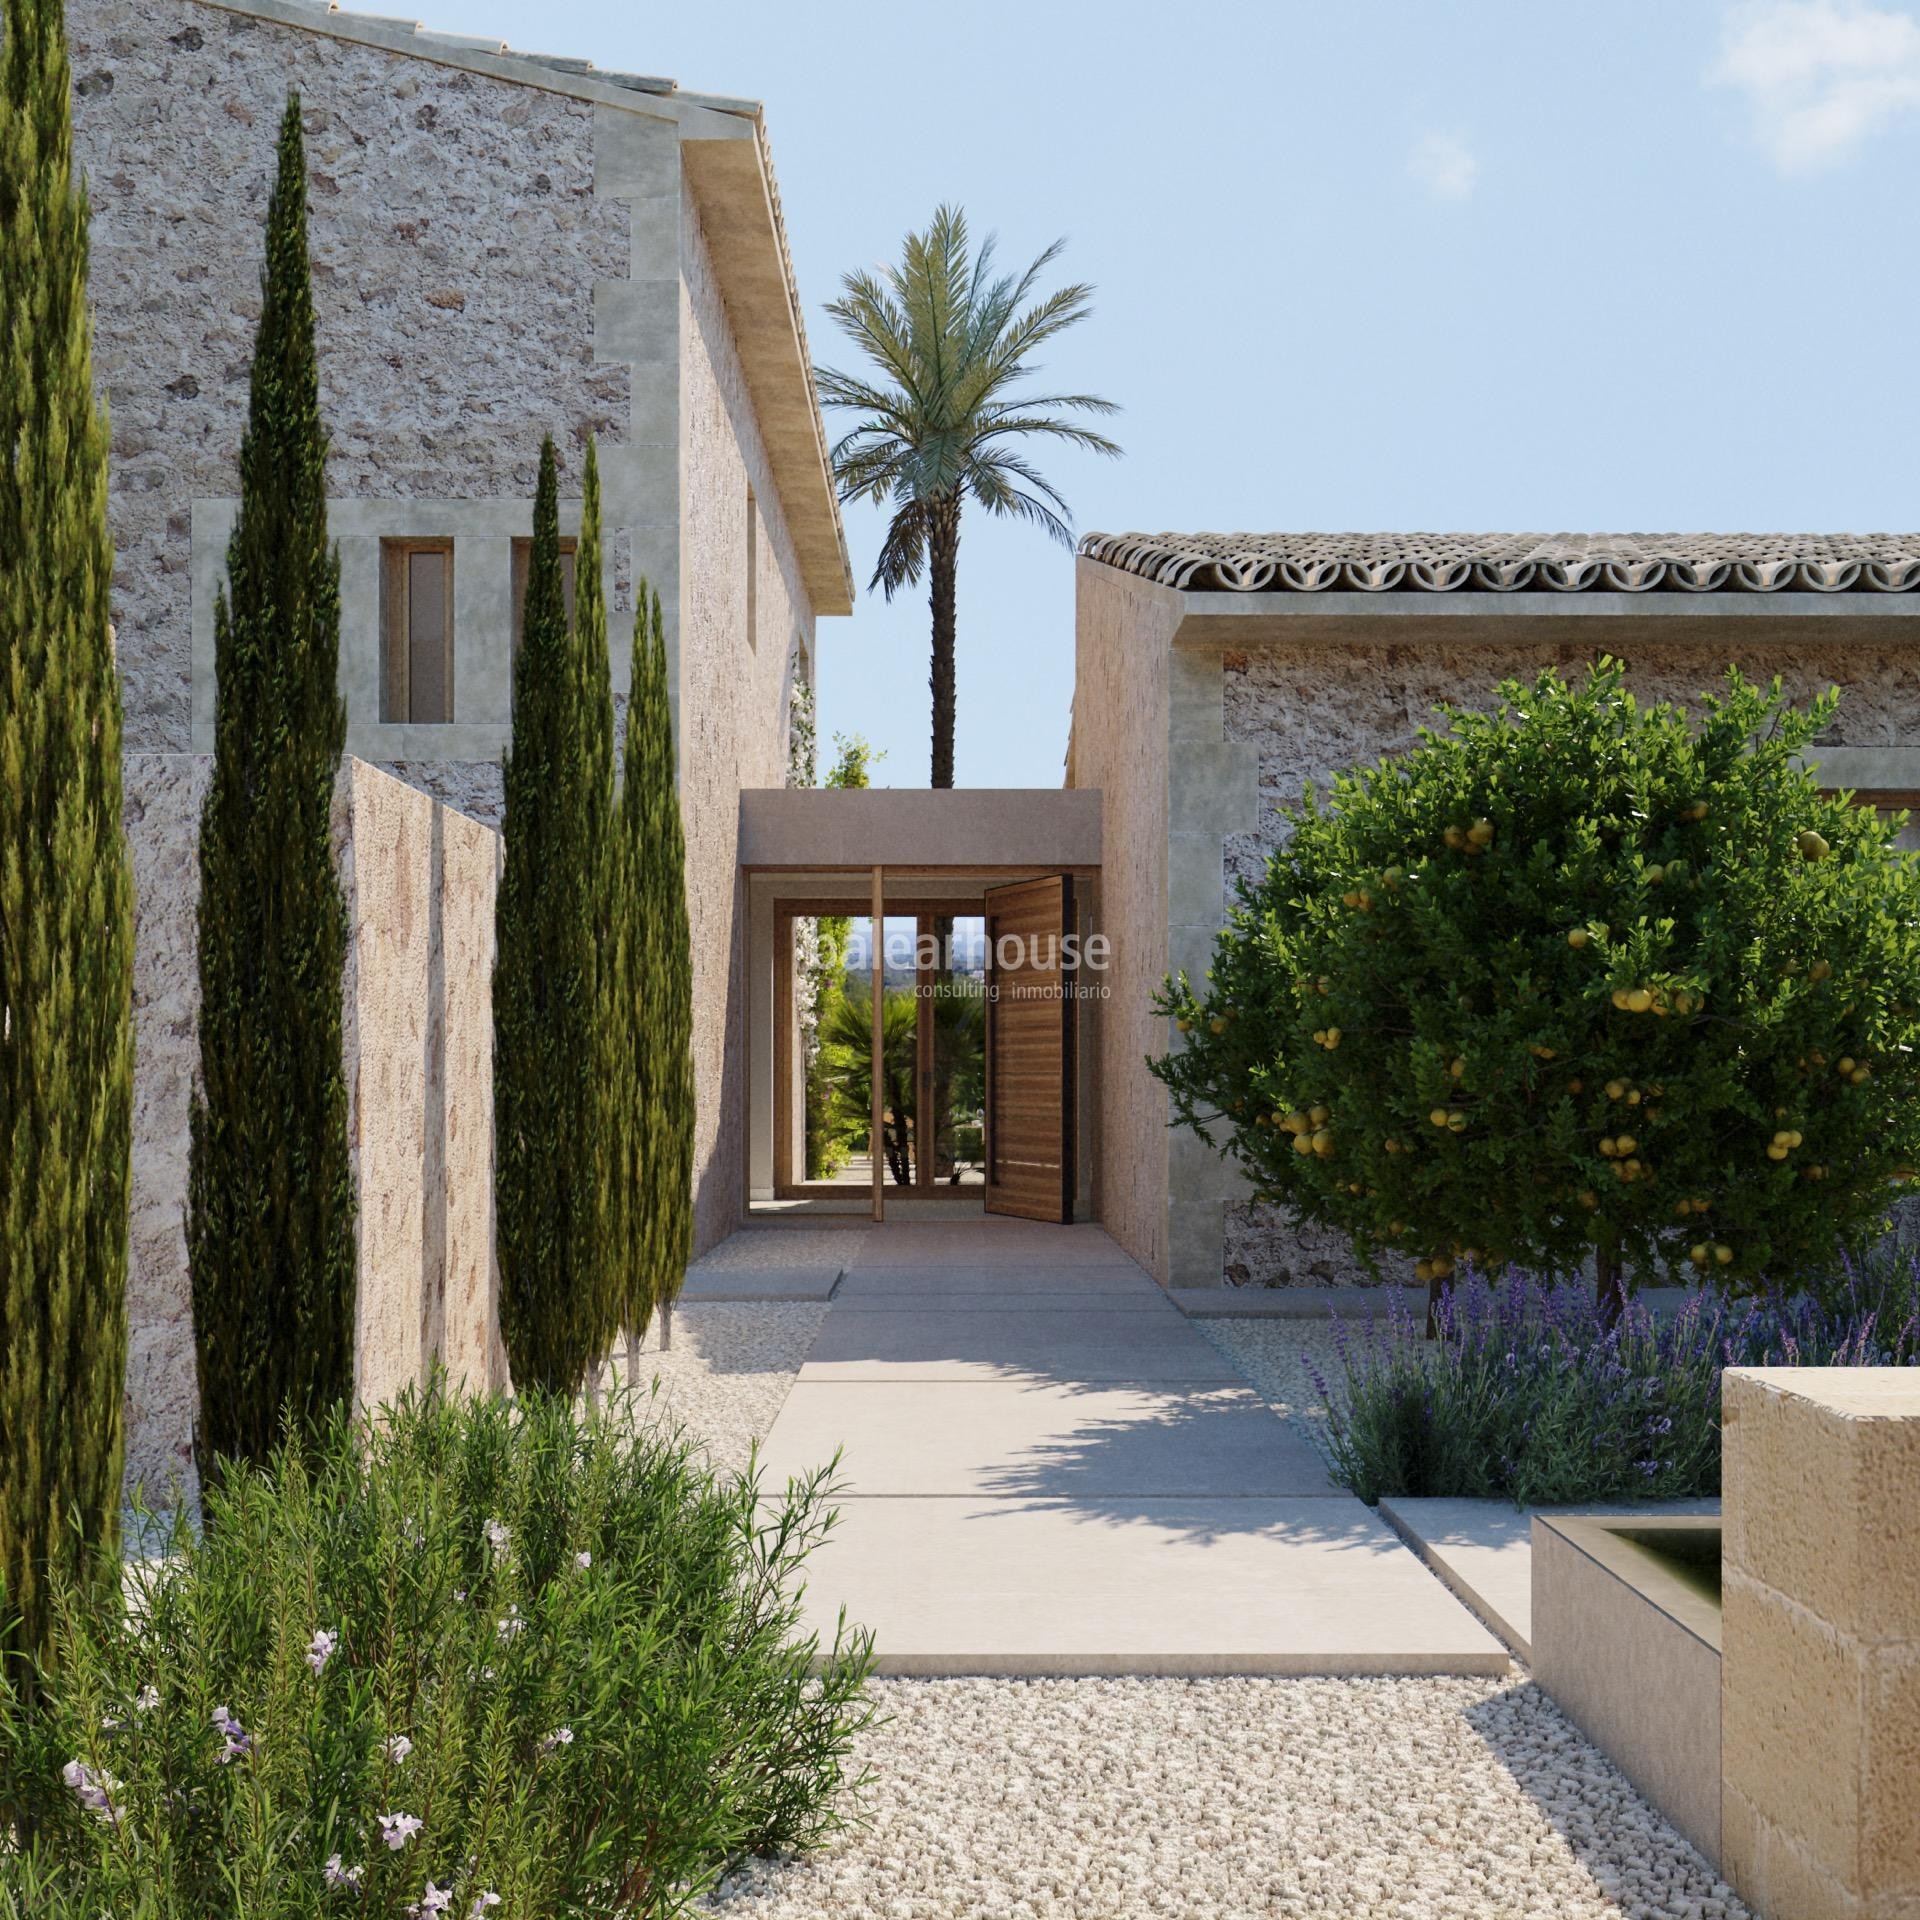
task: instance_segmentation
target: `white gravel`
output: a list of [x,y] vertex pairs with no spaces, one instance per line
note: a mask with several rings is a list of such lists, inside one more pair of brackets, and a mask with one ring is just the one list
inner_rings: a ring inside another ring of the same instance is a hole
[[729,1920],[875,1915],[876,1920],[1116,1920],[1233,1920],[1254,1914],[1368,1920],[1376,1916],[1665,1920],[1669,1916],[1745,1916],[1748,1910],[1531,1685],[1484,1680],[890,1680],[874,1687],[886,1721],[865,1738],[860,1756],[875,1776],[867,1801],[872,1822],[806,1862],[752,1864],[708,1903]]
[[[829,1310],[824,1303],[677,1305],[672,1315],[673,1350],[662,1353],[658,1318],[643,1343],[635,1384],[644,1392],[657,1381],[659,1415],[703,1441],[715,1466],[735,1472],[747,1466],[753,1442],[766,1437]],[[624,1350],[617,1355],[616,1381],[624,1375]]]

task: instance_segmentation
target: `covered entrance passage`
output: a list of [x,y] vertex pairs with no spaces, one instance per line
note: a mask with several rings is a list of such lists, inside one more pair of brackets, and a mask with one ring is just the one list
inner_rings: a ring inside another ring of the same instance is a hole
[[743,794],[741,843],[750,945],[746,1214],[755,1218],[966,1219],[992,1212],[1053,1224],[1092,1217],[1093,1029],[1100,1002],[1098,795],[1059,791],[786,791]]

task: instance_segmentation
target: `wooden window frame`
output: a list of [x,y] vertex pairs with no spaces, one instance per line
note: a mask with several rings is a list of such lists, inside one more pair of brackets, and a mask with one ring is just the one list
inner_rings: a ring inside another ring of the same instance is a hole
[[[390,538],[382,540],[381,605],[381,722],[390,725],[453,725],[456,713],[454,630],[455,546],[450,538]],[[413,710],[411,604],[411,561],[422,553],[444,556],[443,657],[444,712],[435,720],[416,716]]]
[[[511,660],[517,660],[523,643],[525,604],[533,543],[530,536],[515,536],[511,543],[511,584],[510,588]],[[565,563],[576,561],[578,542],[574,536],[562,536],[558,542],[562,563],[563,592],[569,627],[573,621],[577,581],[577,567]]]

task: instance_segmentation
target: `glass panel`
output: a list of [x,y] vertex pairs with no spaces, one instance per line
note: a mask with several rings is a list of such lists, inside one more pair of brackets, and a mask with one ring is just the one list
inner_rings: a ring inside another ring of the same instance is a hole
[[795,1142],[794,1182],[843,1184],[851,1190],[871,1186],[870,917],[794,917],[793,987],[795,1030],[793,1096],[799,1111],[788,1137]]
[[985,922],[980,915],[932,918],[927,924],[935,935],[939,965],[931,970],[925,985],[931,1034],[931,1065],[929,1146],[932,1178],[940,1188],[984,1186],[983,1134],[985,1090]]
[[443,550],[416,550],[407,555],[408,659],[408,719],[416,723],[441,724],[451,720],[450,679],[447,641],[452,554]]

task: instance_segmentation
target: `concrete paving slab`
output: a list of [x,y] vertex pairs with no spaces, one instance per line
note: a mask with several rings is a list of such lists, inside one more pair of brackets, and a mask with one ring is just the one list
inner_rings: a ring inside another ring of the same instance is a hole
[[1050,1500],[1116,1496],[1325,1496],[1337,1494],[1320,1455],[1293,1423],[1281,1419],[1245,1387],[1137,1383],[1086,1385],[1023,1381],[940,1384],[816,1382],[803,1378],[790,1392],[761,1457],[772,1485],[815,1470],[843,1449],[840,1482],[847,1494],[868,1497],[988,1495]]
[[1059,1226],[1005,1219],[981,1218],[969,1222],[885,1223],[868,1229],[848,1265],[855,1268],[974,1266],[985,1264],[1036,1265],[1092,1264],[1107,1265],[1126,1262],[1128,1257],[1099,1226]]
[[1162,1291],[1146,1273],[1130,1263],[1095,1265],[1074,1263],[1056,1266],[988,1265],[941,1267],[858,1268],[847,1273],[835,1298],[867,1307],[903,1299],[930,1305],[945,1303],[970,1304],[982,1297],[1054,1294],[1131,1300],[1137,1304],[1156,1305],[1165,1301]]
[[842,1506],[840,1524],[810,1562],[804,1606],[808,1626],[830,1641],[838,1613],[874,1630],[880,1672],[901,1675],[1088,1674],[1502,1674],[1509,1668],[1507,1653],[1365,1507],[1345,1496],[1292,1499],[1118,1499],[1096,1503],[938,1498],[851,1499]]
[[1531,1662],[1532,1559],[1530,1523],[1535,1512],[1611,1515],[1712,1514],[1721,1511],[1718,1499],[1636,1503],[1587,1503],[1520,1510],[1505,1501],[1452,1498],[1382,1498],[1378,1511],[1445,1583],[1525,1661]]
[[832,1299],[842,1270],[837,1266],[797,1268],[724,1270],[713,1272],[689,1271],[679,1298],[686,1305],[745,1302],[823,1302]]
[[998,1303],[990,1310],[871,1308],[836,1304],[799,1375],[801,1382],[891,1380],[921,1382],[1011,1379],[1048,1379],[1085,1382],[1191,1380],[1245,1384],[1233,1366],[1169,1307],[1056,1308]]

